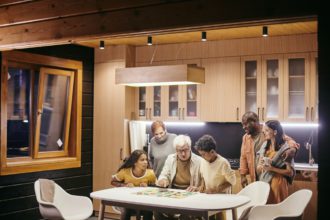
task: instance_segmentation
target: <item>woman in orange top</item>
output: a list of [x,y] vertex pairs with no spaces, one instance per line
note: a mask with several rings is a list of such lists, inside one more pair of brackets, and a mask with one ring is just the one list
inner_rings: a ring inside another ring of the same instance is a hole
[[[124,162],[119,168],[117,173],[112,176],[111,185],[119,187],[135,187],[139,186],[141,187],[145,187],[149,185],[155,185],[156,177],[153,170],[148,167],[148,162],[147,153],[142,150],[134,150],[128,159],[124,161]],[[133,215],[136,213],[135,210],[129,209],[124,209],[121,213],[121,220],[129,220],[131,215]],[[148,220],[152,220],[153,213],[148,211],[141,211],[140,213],[143,217],[143,219]]]
[[284,159],[283,155],[290,148],[284,137],[283,129],[279,121],[275,120],[270,120],[265,123],[263,130],[265,137],[265,141],[262,146],[259,152],[259,160],[257,168],[257,173],[260,174],[260,180],[269,183],[271,188],[267,204],[278,203],[284,200],[288,195],[288,184],[291,184],[295,175],[294,164],[292,157],[288,157]]

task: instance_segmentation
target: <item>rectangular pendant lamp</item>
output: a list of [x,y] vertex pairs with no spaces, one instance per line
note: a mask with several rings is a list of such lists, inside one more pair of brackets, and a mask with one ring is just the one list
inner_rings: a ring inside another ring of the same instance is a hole
[[193,64],[183,64],[179,65],[154,66],[142,67],[138,67],[120,68],[116,69],[115,78],[115,83],[124,85],[137,87],[142,86],[172,85],[179,85],[196,84],[205,83],[205,68],[201,67],[197,67],[197,65]]

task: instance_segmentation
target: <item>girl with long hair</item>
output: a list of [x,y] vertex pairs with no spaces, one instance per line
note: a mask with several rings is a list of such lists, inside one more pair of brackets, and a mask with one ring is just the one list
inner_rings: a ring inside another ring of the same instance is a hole
[[[156,181],[156,177],[153,170],[149,168],[148,158],[146,152],[142,150],[134,150],[131,154],[118,169],[117,173],[112,176],[111,185],[118,187],[145,187],[149,185],[154,185]],[[121,220],[129,220],[131,215],[136,214],[136,211],[132,209],[122,209],[121,214]],[[152,212],[142,210],[140,213],[143,217],[144,220],[152,220]]]

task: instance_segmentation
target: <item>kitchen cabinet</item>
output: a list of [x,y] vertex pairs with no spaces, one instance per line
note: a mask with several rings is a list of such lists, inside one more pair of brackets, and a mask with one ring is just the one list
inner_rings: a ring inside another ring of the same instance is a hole
[[166,116],[166,120],[172,120],[177,121],[175,120],[185,121],[198,120],[200,113],[200,90],[199,85],[194,84],[192,85],[175,85],[165,86],[166,90],[165,89],[166,95],[166,104],[165,108]]
[[318,59],[317,52],[314,52],[309,55],[311,55],[310,60],[311,72],[310,89],[311,87],[310,98],[310,111],[311,109],[310,116],[310,121],[313,122],[318,122],[318,104],[319,100],[318,89]]
[[[318,100],[317,93],[317,60],[316,56],[309,53],[301,53],[297,54],[288,54],[284,55],[284,121],[303,122],[309,122],[317,120],[317,104]],[[311,69],[311,63],[313,64]]]
[[137,88],[137,92],[136,93],[138,97],[137,98],[137,111],[138,119],[141,120],[161,120],[164,116],[164,88],[160,86],[155,86],[151,87],[141,87]]
[[201,94],[203,98],[201,101],[201,120],[206,121],[233,122],[240,122],[241,114],[242,114],[241,107],[241,84],[240,61],[240,57],[228,57],[224,58],[210,58],[206,60],[203,60],[203,66],[205,67],[206,77],[206,83],[203,85],[201,85]]
[[245,112],[248,111],[252,111],[258,114],[260,121],[266,121],[272,119],[282,120],[283,116],[283,55],[270,55],[268,56],[259,56],[243,57],[241,66],[242,80],[242,103],[241,105]]
[[245,111],[252,111],[257,113],[261,122],[273,119],[284,121],[306,122],[317,121],[318,116],[317,109],[318,101],[317,90],[318,92],[317,83],[318,79],[317,74],[317,59],[316,54],[301,53],[297,54],[286,54],[242,57],[241,69],[242,77],[242,107]]

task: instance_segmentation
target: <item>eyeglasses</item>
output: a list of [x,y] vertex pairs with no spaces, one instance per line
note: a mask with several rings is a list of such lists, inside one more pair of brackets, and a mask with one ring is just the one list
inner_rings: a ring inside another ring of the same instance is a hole
[[186,149],[177,149],[176,152],[182,154],[183,153],[187,153],[191,150],[188,148],[184,148]]

